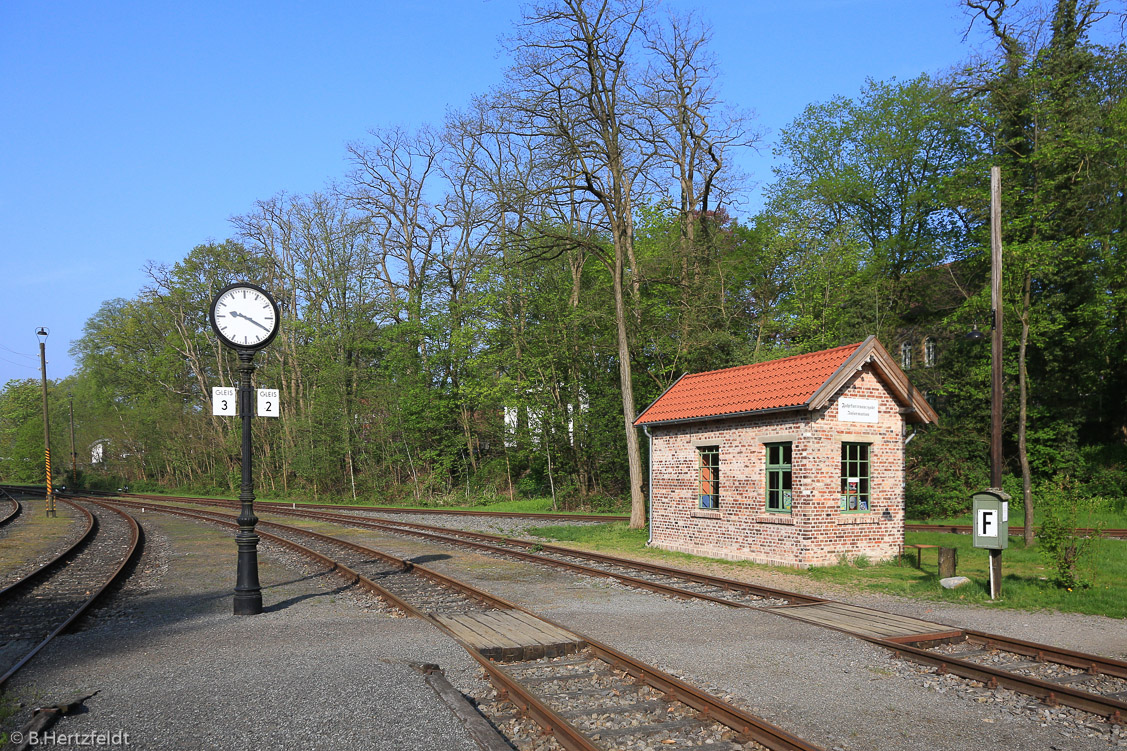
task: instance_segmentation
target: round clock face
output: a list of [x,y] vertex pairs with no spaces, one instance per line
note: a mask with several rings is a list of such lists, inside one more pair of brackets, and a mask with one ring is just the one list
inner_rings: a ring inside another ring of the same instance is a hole
[[211,323],[218,336],[230,346],[239,349],[258,349],[266,346],[278,332],[279,314],[276,303],[265,290],[247,283],[236,283],[221,290],[212,303],[210,314]]

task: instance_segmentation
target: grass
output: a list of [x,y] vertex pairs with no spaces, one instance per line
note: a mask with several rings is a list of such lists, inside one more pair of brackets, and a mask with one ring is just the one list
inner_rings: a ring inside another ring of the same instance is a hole
[[600,514],[611,516],[628,513],[628,510],[595,511],[585,510],[573,511],[553,509],[551,498],[545,497],[510,500],[490,500],[479,503],[462,504],[430,503],[414,503],[390,502],[368,499],[359,499],[354,502],[350,499],[319,501],[306,500],[297,502],[316,503],[323,505],[361,505],[382,506],[407,509],[432,509],[474,511],[489,511],[523,513]]
[[[915,568],[915,551],[908,551],[899,565],[894,561],[870,564],[865,562],[801,569],[772,567],[746,562],[720,562],[743,570],[753,578],[756,571],[777,571],[807,579],[813,583],[826,583],[858,591],[882,592],[922,599],[1028,610],[1049,609],[1122,618],[1127,617],[1127,541],[1102,539],[1095,546],[1094,564],[1086,567],[1083,575],[1094,582],[1091,587],[1071,591],[1057,586],[1051,581],[1052,573],[1036,546],[1027,550],[1020,538],[1011,537],[1009,546],[1002,554],[1003,577],[1001,599],[991,602],[988,592],[988,551],[974,548],[970,535],[909,532],[905,542],[957,548],[957,574],[970,578],[972,583],[956,590],[946,590],[939,586],[935,550],[924,550],[922,568]],[[649,535],[646,530],[630,530],[625,522],[586,526],[543,526],[529,531],[536,536],[572,543],[584,549],[641,556],[668,561],[685,560],[708,561],[713,560],[644,547]]]
[[610,522],[600,524],[577,526],[547,526],[532,528],[528,531],[533,535],[561,541],[580,543],[586,548],[597,550],[621,550],[622,552],[643,553],[654,550],[645,547],[648,537],[648,529],[630,529],[626,522]]
[[0,724],[16,713],[18,707],[18,703],[13,697],[6,693],[0,693]]
[[[6,721],[17,713],[19,708],[19,703],[10,693],[0,693],[0,726],[2,726]],[[5,733],[0,733],[0,744],[8,745],[8,735]]]
[[49,553],[68,536],[74,523],[86,524],[77,518],[74,512],[60,504],[59,516],[46,517],[44,500],[38,499],[32,502],[24,501],[21,522],[15,531],[10,532],[7,540],[12,540],[14,544],[0,546],[0,572],[13,570],[40,555]]
[[[1098,525],[1108,529],[1118,529],[1127,528],[1127,513],[1111,511],[1093,511],[1078,513],[1076,521],[1077,526],[1094,528]],[[963,515],[928,519],[914,519],[908,520],[908,524],[971,524],[971,516],[969,512]],[[1024,525],[1024,518],[1022,508],[1011,505],[1009,519],[1010,527]],[[1034,525],[1039,526],[1043,518],[1039,509],[1034,510]]]
[[[262,494],[256,500],[261,502],[298,503],[328,506],[350,505],[387,507],[407,509],[435,509],[469,511],[490,511],[524,513],[596,514],[611,516],[629,514],[629,507],[606,510],[553,510],[551,497],[490,500],[482,498],[481,502],[461,503],[443,503],[440,498],[430,502],[415,503],[400,501],[391,501],[369,497],[351,498],[283,498]],[[143,493],[157,496],[166,495],[189,498],[233,500],[233,496],[187,493],[172,491],[150,491]]]

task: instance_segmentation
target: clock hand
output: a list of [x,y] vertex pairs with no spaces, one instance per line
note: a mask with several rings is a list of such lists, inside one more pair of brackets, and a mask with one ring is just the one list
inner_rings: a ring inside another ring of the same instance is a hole
[[242,317],[249,321],[263,330],[269,332],[270,330],[269,328],[260,323],[256,320],[245,315]]
[[257,326],[265,331],[269,332],[271,330],[269,328],[260,323],[256,320],[250,317],[245,314],[240,313],[236,311],[231,311],[230,315],[234,317],[240,317],[248,321]]

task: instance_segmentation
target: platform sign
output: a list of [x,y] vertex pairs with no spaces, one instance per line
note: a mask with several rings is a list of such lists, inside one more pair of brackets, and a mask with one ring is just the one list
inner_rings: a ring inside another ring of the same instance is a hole
[[279,417],[279,389],[257,389],[257,414],[261,417]]
[[220,416],[237,416],[237,389],[233,387],[212,387],[212,414]]
[[1008,545],[1008,504],[1009,496],[1003,492],[992,489],[978,492],[972,497],[973,543],[975,547],[998,550],[1005,549]]

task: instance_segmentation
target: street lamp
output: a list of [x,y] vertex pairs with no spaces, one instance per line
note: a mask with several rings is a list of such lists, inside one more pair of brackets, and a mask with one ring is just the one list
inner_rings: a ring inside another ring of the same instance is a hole
[[41,370],[42,401],[44,428],[45,471],[46,477],[46,516],[55,517],[56,513],[52,483],[51,461],[50,454],[50,435],[48,409],[48,396],[46,370],[45,347],[46,340],[49,335],[49,329],[41,327],[36,332],[39,343]]

